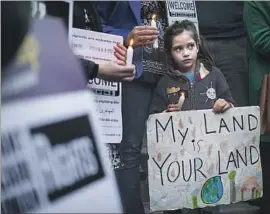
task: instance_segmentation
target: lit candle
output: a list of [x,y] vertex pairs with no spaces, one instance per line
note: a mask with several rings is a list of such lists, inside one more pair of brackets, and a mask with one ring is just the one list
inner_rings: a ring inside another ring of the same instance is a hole
[[184,92],[182,92],[180,98],[179,97],[179,102],[178,102],[180,110],[182,109],[182,106],[185,100],[185,96]]
[[[156,16],[157,15],[153,14],[151,24],[151,26],[157,28],[156,19],[155,21]],[[153,48],[157,49],[158,47],[158,39],[155,39],[153,44]]]
[[130,42],[129,46],[127,50],[126,64],[127,66],[131,66],[132,65],[133,55],[133,51],[134,53],[133,49],[132,44],[133,46],[133,39],[131,39]]

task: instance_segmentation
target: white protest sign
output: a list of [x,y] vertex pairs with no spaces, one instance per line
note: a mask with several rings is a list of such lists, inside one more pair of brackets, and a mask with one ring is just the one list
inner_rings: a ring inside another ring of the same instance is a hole
[[[99,115],[103,129],[102,138],[102,143],[120,143],[122,139],[122,125],[121,102],[121,98],[122,90],[121,83],[111,82],[96,78],[89,81],[88,85],[96,94],[96,101],[98,106],[97,113]],[[96,32],[92,31],[77,29],[73,28],[72,36],[73,50],[78,57],[93,61],[99,64],[104,63],[115,60],[114,51],[113,47],[118,43],[123,43],[123,38],[119,36]]]
[[170,210],[182,208],[189,208],[193,209],[222,204],[226,204],[258,198],[262,196],[262,175],[259,146],[260,138],[260,116],[259,107],[246,107],[231,109],[223,114],[216,115],[210,110],[186,111],[175,113],[164,113],[151,115],[147,124],[147,133],[149,160],[148,159],[150,206],[152,210]]
[[176,21],[188,20],[194,23],[197,29],[197,30],[199,34],[198,20],[196,8],[195,1],[189,0],[166,0],[167,10],[168,24],[171,25]]
[[1,134],[2,178],[1,182],[2,190],[1,205],[2,213],[121,213],[122,209],[115,178],[109,167],[109,161],[104,144],[100,143],[100,137],[99,122],[94,111],[95,107],[93,97],[89,91],[79,91],[77,92],[60,94],[22,100],[8,103],[3,105],[1,111]]

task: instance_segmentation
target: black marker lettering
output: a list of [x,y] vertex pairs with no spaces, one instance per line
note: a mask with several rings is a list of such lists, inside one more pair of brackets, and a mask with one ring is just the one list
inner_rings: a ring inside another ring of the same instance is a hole
[[219,171],[219,175],[225,174],[229,173],[227,172],[229,171],[221,172],[221,162],[220,155],[220,151],[218,151],[218,161]]
[[[249,127],[249,131],[251,131],[255,130],[258,126],[258,121],[257,117],[252,114],[248,114],[248,121]],[[251,118],[254,118],[256,120],[256,124],[255,127],[251,127]]]
[[189,163],[189,170],[186,170],[187,171],[189,171],[189,176],[187,180],[185,177],[185,168],[184,169],[185,165],[184,167],[184,161],[182,161],[182,172],[184,181],[188,182],[190,180],[192,173],[192,163],[190,158]]
[[205,133],[208,134],[216,133],[216,131],[208,131],[207,126],[206,118],[206,114],[204,112],[204,121],[205,129]]
[[[250,148],[250,159],[251,165],[252,165],[256,164],[259,160],[260,156],[259,157],[259,153],[257,149],[257,148],[251,145]],[[252,147],[254,151],[255,150],[257,154],[257,158],[254,162],[252,152]]]
[[[196,183],[197,179],[197,171],[200,172],[203,177],[206,178],[206,177],[202,171],[199,169],[201,169],[203,165],[203,161],[199,158],[195,158],[194,161],[194,166],[195,180]],[[199,161],[201,165],[197,168],[197,163],[196,165],[197,159]]]
[[228,171],[229,164],[232,162],[234,162],[235,168],[237,168],[237,166],[233,152],[230,152],[229,159],[227,163],[226,171],[227,169]]
[[247,165],[247,149],[245,146],[245,150],[244,159],[237,148],[236,151],[236,155],[238,168],[240,168],[239,158],[239,156],[242,161],[242,164],[243,162],[246,167]]
[[183,134],[182,134],[180,130],[178,130],[179,134],[182,136],[182,140],[181,145],[183,145],[184,141],[186,138],[188,132],[188,128],[187,128],[183,136]]
[[224,120],[223,117],[220,121],[219,133],[221,133],[221,128],[224,128],[225,127],[230,134],[230,132],[228,128],[227,125]]
[[158,124],[162,129],[163,131],[167,131],[166,130],[170,122],[171,126],[171,129],[174,143],[175,141],[175,136],[173,122],[172,116],[171,115],[168,121],[165,126],[164,128],[163,126],[157,118],[155,122],[156,128],[156,138],[157,142],[159,142],[158,133]]
[[159,165],[154,158],[155,157],[152,158],[155,163],[158,167],[160,171],[161,179],[161,183],[163,187],[164,184],[163,180],[162,169],[163,167],[166,162],[171,155],[171,152],[164,161],[160,167]]
[[241,114],[241,126],[240,124],[234,116],[233,117],[233,121],[234,131],[236,131],[236,122],[238,126],[242,131],[244,128],[243,114],[242,116]]
[[[173,183],[174,182],[179,178],[180,174],[180,163],[179,165],[178,161],[173,161],[169,166],[167,172],[167,178],[169,182]],[[170,168],[174,162],[175,163],[176,163],[178,167],[178,173],[174,180],[171,180],[169,176]]]

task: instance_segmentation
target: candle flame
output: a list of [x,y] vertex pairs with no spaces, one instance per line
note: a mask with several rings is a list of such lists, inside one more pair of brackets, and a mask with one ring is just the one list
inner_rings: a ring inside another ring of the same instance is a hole
[[156,18],[156,14],[153,14],[152,16],[152,20],[155,20]]
[[129,45],[130,46],[132,47],[133,43],[133,39],[131,39]]

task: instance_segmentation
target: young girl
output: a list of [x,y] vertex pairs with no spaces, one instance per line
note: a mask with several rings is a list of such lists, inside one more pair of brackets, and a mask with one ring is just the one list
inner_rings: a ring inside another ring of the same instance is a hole
[[[212,60],[207,50],[204,45],[202,40],[200,40],[194,24],[187,20],[180,22],[175,22],[174,24],[167,28],[164,37],[164,43],[168,58],[170,71],[168,74],[163,76],[160,80],[157,87],[154,92],[152,103],[150,109],[150,114],[165,112],[173,112],[183,110],[213,109],[214,113],[222,113],[232,107],[234,102],[232,96],[225,78],[219,69],[213,66]],[[185,97],[182,107],[181,108],[178,102],[181,95]]]
[[[164,42],[169,62],[170,72],[162,77],[159,82],[157,87],[154,92],[153,99],[150,109],[150,114],[165,112],[175,112],[183,110],[189,110],[212,109],[216,113],[222,113],[232,107],[234,102],[232,96],[225,78],[219,69],[213,66],[211,58],[199,37],[194,24],[190,21],[184,20],[185,21],[175,23],[169,27],[167,29],[164,36]],[[181,209],[173,211],[166,211],[163,213],[178,214],[182,213]],[[180,95],[182,101],[184,96],[184,101],[182,107],[179,103]],[[189,213],[199,213],[199,210],[189,210]]]

